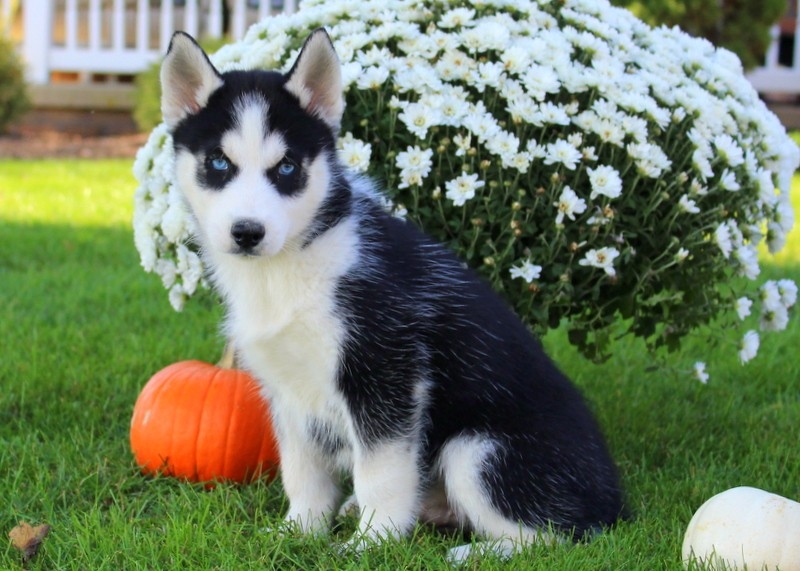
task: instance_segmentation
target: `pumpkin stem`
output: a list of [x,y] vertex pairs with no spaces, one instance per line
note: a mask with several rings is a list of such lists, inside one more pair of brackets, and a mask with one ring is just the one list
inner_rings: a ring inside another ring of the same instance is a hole
[[237,363],[234,345],[231,340],[228,340],[225,346],[221,357],[217,365],[219,368],[228,369],[233,369],[237,367]]

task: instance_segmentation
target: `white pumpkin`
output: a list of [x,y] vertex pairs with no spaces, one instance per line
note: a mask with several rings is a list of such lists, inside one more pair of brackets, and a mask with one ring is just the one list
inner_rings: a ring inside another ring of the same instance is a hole
[[800,503],[759,489],[748,487],[736,487],[713,496],[698,509],[690,521],[683,541],[682,554],[685,567],[692,558],[705,563],[712,569],[724,564],[728,569],[771,570],[778,568],[782,571],[800,571]]

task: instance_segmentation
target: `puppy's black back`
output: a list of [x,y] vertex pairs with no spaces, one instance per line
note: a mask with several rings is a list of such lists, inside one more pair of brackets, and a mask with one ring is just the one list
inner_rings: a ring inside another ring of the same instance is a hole
[[498,444],[497,451],[484,467],[485,484],[494,504],[505,517],[536,527],[551,525],[580,536],[593,528],[613,523],[622,513],[622,498],[617,472],[599,429],[579,392],[556,367],[527,328],[488,284],[460,263],[450,251],[425,236],[412,225],[385,214],[378,206],[362,206],[361,247],[365,263],[341,281],[338,301],[348,324],[349,336],[339,383],[356,416],[364,441],[398,438],[421,423],[424,436],[423,464],[430,470],[446,442],[461,435],[487,436]]

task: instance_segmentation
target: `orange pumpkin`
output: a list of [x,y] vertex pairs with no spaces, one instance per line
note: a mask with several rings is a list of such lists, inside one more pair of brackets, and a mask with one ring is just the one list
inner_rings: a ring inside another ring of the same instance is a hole
[[162,474],[186,479],[193,482],[229,481],[245,483],[263,475],[270,479],[274,477],[279,459],[268,406],[255,380],[242,370],[221,368],[201,361],[183,361],[171,365],[156,373],[143,388],[135,404],[131,423],[130,442],[137,463],[145,474]]

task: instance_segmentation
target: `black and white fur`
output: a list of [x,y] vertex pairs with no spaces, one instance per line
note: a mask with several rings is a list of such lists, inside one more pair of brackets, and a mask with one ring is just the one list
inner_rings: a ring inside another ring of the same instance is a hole
[[308,39],[290,72],[236,71],[220,74],[189,35],[176,33],[162,67],[162,114],[172,133],[176,154],[176,180],[194,219],[203,259],[228,309],[225,332],[233,342],[243,365],[257,375],[270,402],[280,451],[282,480],[290,505],[285,519],[304,532],[326,531],[341,504],[340,476],[352,474],[355,499],[360,510],[357,542],[407,534],[419,519],[455,523],[491,540],[502,540],[515,548],[552,530],[574,539],[615,522],[623,508],[618,478],[601,433],[580,395],[546,355],[528,330],[488,285],[411,224],[388,215],[367,180],[348,174],[336,159],[335,142],[344,107],[339,63],[327,33],[318,29]]

